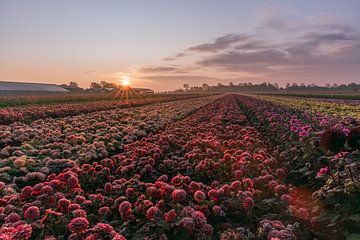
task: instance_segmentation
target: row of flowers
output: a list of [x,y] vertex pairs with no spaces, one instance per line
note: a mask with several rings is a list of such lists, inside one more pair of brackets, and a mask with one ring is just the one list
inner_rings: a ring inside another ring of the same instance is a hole
[[349,117],[360,120],[360,106],[357,102],[347,100],[337,99],[323,99],[303,98],[299,98],[276,96],[270,96],[260,95],[255,98],[276,103],[277,104],[295,109],[302,111],[309,111],[315,114],[320,113],[325,116],[331,116],[342,119],[343,118],[349,118]]
[[18,184],[25,184],[32,181],[43,181],[48,173],[57,173],[65,168],[102,159],[115,154],[122,150],[124,145],[165,128],[169,124],[183,118],[210,102],[217,96],[183,100],[156,104],[136,108],[108,110],[62,118],[36,120],[28,124],[18,122],[8,125],[1,125],[0,141],[3,147],[0,152],[0,180],[8,183],[14,180]]
[[44,180],[35,184],[29,182],[24,186],[2,183],[0,189],[2,196],[0,200],[1,239],[27,239],[31,238],[60,239],[225,239],[274,239],[288,240],[295,239],[299,232],[304,232],[302,226],[294,223],[291,214],[296,212],[299,219],[308,219],[310,214],[300,198],[300,194],[284,182],[289,169],[284,166],[283,158],[278,150],[268,147],[267,139],[248,122],[250,115],[244,114],[238,105],[237,96],[229,95],[215,101],[186,118],[171,124],[164,130],[146,136],[139,140],[124,145],[122,153],[90,163],[83,163],[64,169],[59,173],[49,173]]
[[[140,98],[120,99],[113,100],[109,99],[105,101],[96,101],[96,99],[89,102],[81,103],[72,103],[66,104],[62,103],[43,105],[35,105],[20,107],[14,107],[0,108],[0,124],[8,124],[19,121],[26,122],[50,117],[55,118],[77,115],[83,113],[89,113],[98,111],[141,106],[155,103],[192,98],[200,97],[200,95],[173,95],[169,96],[159,95],[161,96]],[[69,98],[73,98],[73,96],[69,96]]]

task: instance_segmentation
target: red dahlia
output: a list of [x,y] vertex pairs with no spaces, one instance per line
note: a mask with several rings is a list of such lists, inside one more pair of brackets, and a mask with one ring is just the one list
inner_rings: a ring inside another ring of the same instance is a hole
[[32,206],[28,208],[27,208],[24,214],[25,219],[30,220],[35,220],[40,217],[40,209],[36,206]]
[[82,233],[86,231],[89,225],[89,223],[87,219],[82,217],[78,217],[73,219],[72,219],[68,226],[71,232],[74,233]]
[[187,196],[186,192],[182,189],[177,189],[173,191],[172,194],[172,198],[174,202],[181,202],[185,201]]

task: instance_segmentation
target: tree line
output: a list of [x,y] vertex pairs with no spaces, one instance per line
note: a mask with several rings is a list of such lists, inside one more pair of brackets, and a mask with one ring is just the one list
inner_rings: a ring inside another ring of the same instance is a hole
[[265,82],[258,84],[250,83],[252,82],[235,84],[231,82],[227,85],[220,83],[214,86],[211,86],[205,83],[200,86],[191,86],[187,83],[183,84],[183,88],[175,91],[180,92],[242,92],[271,92],[269,93],[278,92],[339,92],[343,91],[350,92],[360,92],[360,84],[353,83],[347,84],[332,84],[334,85],[327,84],[324,86],[319,86],[314,84],[310,84],[306,85],[302,83],[303,84],[292,83],[294,84],[287,83],[285,87],[281,87],[276,83]]

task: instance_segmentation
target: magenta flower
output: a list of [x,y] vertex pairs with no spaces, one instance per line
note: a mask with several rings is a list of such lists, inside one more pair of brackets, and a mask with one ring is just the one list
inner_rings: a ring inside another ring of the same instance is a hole
[[329,169],[327,168],[329,167],[326,167],[322,168],[317,172],[316,177],[317,178],[321,177],[327,173]]

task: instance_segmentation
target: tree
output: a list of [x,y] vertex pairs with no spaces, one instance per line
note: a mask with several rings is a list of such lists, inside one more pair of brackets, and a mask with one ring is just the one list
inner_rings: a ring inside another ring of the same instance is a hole
[[100,84],[102,88],[116,88],[116,85],[114,83],[110,83],[105,81],[101,81]]
[[90,88],[93,89],[101,89],[101,84],[94,82],[93,81],[90,85]]
[[72,80],[69,84],[69,87],[74,88],[79,88],[79,84],[73,81]]
[[184,84],[183,85],[183,86],[185,90],[185,91],[189,91],[190,86],[188,86],[190,85],[186,83]]
[[207,83],[203,83],[202,86],[202,87],[204,91],[208,91],[209,89],[209,85]]

